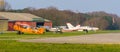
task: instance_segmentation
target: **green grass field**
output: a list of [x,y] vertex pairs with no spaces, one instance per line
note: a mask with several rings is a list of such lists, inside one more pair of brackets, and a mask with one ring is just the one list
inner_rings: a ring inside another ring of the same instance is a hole
[[111,44],[107,45],[101,45],[97,44],[99,45],[95,44],[53,44],[39,43],[24,43],[26,42],[22,43],[24,42],[10,41],[11,40],[7,41],[8,40],[4,41],[1,40],[0,43],[0,52],[120,52],[120,45],[109,45]]
[[67,36],[71,36],[86,35],[94,34],[105,33],[118,33],[120,32],[119,30],[113,31],[107,30],[109,31],[99,31],[95,32],[91,31],[89,33],[81,32],[72,32],[62,33],[64,34],[57,33],[57,34],[52,32],[48,32],[42,35],[26,34],[21,35],[17,35],[16,32],[9,32],[2,34],[0,34],[0,52],[120,52],[120,45],[110,44],[106,45],[108,44],[100,44],[102,45],[98,44],[56,44],[40,43],[35,43],[19,42],[15,40],[18,39],[32,39],[39,38],[54,37],[58,37]]

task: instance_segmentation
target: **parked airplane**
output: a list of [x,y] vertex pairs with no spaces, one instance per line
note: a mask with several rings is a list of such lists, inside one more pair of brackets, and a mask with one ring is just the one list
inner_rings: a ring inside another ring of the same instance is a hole
[[69,29],[80,31],[86,30],[90,31],[91,30],[95,31],[100,29],[96,27],[84,26],[77,25],[75,28],[71,23],[67,23],[68,30]]
[[95,31],[100,29],[96,27],[84,26],[82,26],[78,25],[74,27],[71,23],[66,23],[67,27],[68,28],[63,28],[62,26],[62,28],[59,26],[54,28],[50,28],[49,31],[55,31],[53,32],[58,31],[66,32],[77,31],[81,31],[88,30],[88,31],[92,30]]
[[28,33],[33,34],[43,34],[45,31],[45,29],[43,28],[31,27],[30,25],[26,24],[19,24],[21,23],[17,24],[17,23],[13,26],[14,30],[18,31],[18,34]]
[[[57,27],[51,28],[48,30],[53,32],[71,32],[71,31],[74,31],[71,29],[66,28],[66,26],[63,27],[63,26],[61,27],[61,26],[57,26]],[[74,29],[75,30],[75,29]]]
[[[84,30],[85,29],[89,31],[91,31],[89,30],[96,31],[100,29],[96,27],[94,27],[86,26],[82,26],[79,28]],[[78,31],[79,31],[79,30],[78,29]]]
[[[80,25],[79,25],[75,27],[69,23],[65,24],[68,26],[59,26],[52,28],[49,29],[49,31],[55,32],[56,31],[69,32],[74,31],[78,31],[78,29]],[[80,30],[80,29],[79,28],[79,30]]]

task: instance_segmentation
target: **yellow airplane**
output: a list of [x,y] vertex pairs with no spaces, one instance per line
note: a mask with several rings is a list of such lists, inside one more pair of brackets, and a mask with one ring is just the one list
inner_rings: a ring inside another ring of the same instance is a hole
[[37,34],[43,34],[45,32],[45,28],[43,28],[31,27],[27,25],[20,24],[16,24],[13,26],[14,30],[24,33]]

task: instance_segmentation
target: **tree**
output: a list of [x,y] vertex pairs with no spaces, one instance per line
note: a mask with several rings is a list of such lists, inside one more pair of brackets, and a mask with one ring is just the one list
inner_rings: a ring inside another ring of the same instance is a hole
[[[120,29],[120,21],[118,19],[119,19],[117,15],[113,14],[105,13],[107,12],[102,11],[98,12],[100,11],[88,13],[80,13],[74,12],[70,10],[60,10],[55,7],[51,7],[45,8],[36,9],[31,7],[27,7],[29,8],[25,8],[20,10],[13,10],[10,12],[19,12],[30,13],[38,16],[52,21],[53,22],[53,26],[57,26],[66,25],[67,22],[72,23],[74,25],[78,24],[83,25],[92,26],[99,27],[101,29],[110,29],[108,30],[115,29]],[[113,21],[112,17],[113,18],[117,19],[115,20]],[[113,23],[114,21],[114,25]]]
[[6,11],[11,10],[11,7],[9,3],[4,0],[0,0],[0,11]]
[[84,23],[84,25],[97,27],[103,30],[107,28],[109,24],[108,21],[102,18],[98,17],[93,17],[95,18],[92,18],[88,20]]

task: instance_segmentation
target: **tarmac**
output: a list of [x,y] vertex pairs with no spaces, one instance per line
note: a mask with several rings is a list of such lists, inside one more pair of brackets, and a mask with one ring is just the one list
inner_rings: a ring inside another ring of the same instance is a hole
[[17,41],[24,42],[28,42],[41,43],[58,43],[62,44],[66,43],[75,44],[120,44],[120,33],[108,33],[104,34],[99,34],[85,35],[76,36],[62,37],[58,37],[44,38],[37,39],[23,40],[19,40]]

